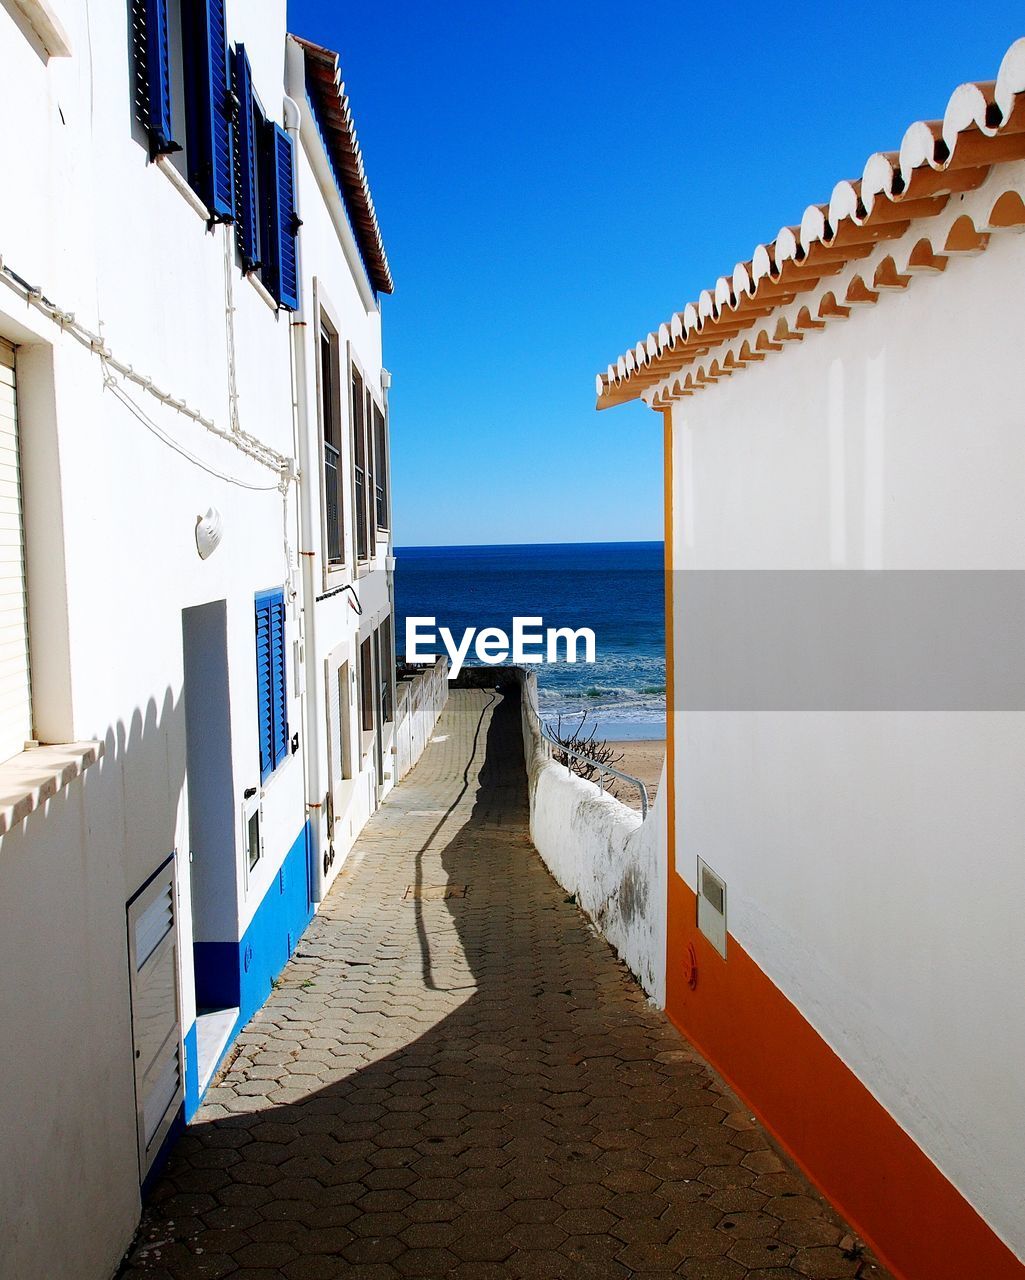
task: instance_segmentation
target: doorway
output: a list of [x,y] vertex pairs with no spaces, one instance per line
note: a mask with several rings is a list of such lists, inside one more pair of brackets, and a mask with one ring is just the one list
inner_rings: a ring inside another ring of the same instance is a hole
[[231,752],[231,721],[228,664],[226,600],[219,600],[182,611],[184,690],[194,969],[197,1012],[197,1067],[199,1095],[204,1091],[232,1037],[240,1013],[240,979],[238,957],[238,896],[236,846],[236,810]]

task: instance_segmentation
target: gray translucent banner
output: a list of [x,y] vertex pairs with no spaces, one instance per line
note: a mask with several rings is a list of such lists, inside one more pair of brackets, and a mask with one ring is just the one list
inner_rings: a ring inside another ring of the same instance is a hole
[[791,710],[1025,711],[1025,571],[689,571],[674,572],[675,704],[678,709],[748,711]]

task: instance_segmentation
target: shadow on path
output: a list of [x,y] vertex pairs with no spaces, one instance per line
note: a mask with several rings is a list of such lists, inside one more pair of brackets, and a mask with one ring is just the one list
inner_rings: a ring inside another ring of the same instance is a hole
[[834,1213],[776,1153],[736,1099],[664,1019],[548,874],[530,843],[519,708],[509,696],[456,690],[425,757],[371,821],[267,1005],[240,1037],[239,1052],[178,1146],[148,1208],[124,1277],[245,1277],[249,1280],[452,1275],[461,1277],[682,1275],[692,1280],[749,1280],[884,1275],[855,1245]]

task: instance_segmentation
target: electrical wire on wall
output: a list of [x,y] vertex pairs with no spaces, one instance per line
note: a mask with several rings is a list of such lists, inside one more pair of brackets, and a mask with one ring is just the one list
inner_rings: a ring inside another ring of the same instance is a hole
[[102,360],[104,371],[104,387],[112,393],[149,431],[166,445],[193,464],[218,479],[243,489],[260,492],[272,492],[283,488],[282,482],[260,485],[251,483],[221,471],[207,463],[169,435],[152,420],[145,412],[124,390],[105,360]]
[[[289,486],[297,474],[294,460],[241,429],[225,429],[182,399],[163,391],[155,382],[115,356],[101,335],[93,332],[76,320],[74,313],[61,309],[9,267],[0,256],[0,279],[23,297],[26,302],[51,320],[100,358],[104,369],[104,386],[109,385],[108,379],[111,371],[139,387],[161,403],[173,409],[275,473],[278,477],[278,484],[269,488]],[[199,465],[204,465],[183,447],[178,450]],[[165,442],[174,445],[171,437],[165,437]]]
[[[101,336],[77,321],[74,314],[59,307],[7,265],[0,255],[0,279],[34,308],[98,357],[103,372],[103,386],[154,436],[188,462],[224,483],[252,492],[279,492],[282,499],[285,579],[292,591],[292,553],[288,537],[288,497],[293,481],[298,482],[299,475],[296,461],[241,429],[239,417],[235,361],[234,306],[230,280],[226,285],[229,404],[231,424],[227,430],[189,405],[159,388],[152,380],[115,356]],[[194,422],[216,437],[230,444],[245,456],[274,473],[274,483],[257,484],[228,473],[210,464],[165,430],[127,392],[124,383],[136,385],[160,403]],[[225,250],[226,280],[229,272],[230,240],[226,235]]]

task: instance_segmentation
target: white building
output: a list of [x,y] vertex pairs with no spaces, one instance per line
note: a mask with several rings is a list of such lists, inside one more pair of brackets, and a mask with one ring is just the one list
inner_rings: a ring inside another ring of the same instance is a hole
[[0,144],[0,561],[0,1081],[0,1275],[53,1280],[110,1276],[138,1221],[141,1189],[240,1027],[263,1002],[360,828],[393,782],[394,694],[388,467],[388,374],[382,367],[380,295],[393,287],[335,55],[286,35],[285,0],[4,0],[0,5],[0,83],[13,121]]
[[[911,124],[897,150],[871,155],[860,177],[845,181],[598,376],[599,408],[639,397],[664,416],[666,458],[667,642],[669,704],[667,1010],[897,1274],[910,1280],[1025,1276],[1024,896],[1025,716],[1021,701],[1020,585],[1025,564],[1025,399],[1025,38],[1009,48],[995,81],[960,86],[941,120]],[[734,611],[709,643],[692,629],[711,581]],[[691,639],[726,672],[718,700]],[[889,624],[914,620],[910,652]],[[764,684],[798,655],[788,686]],[[978,620],[1004,618],[980,640]],[[920,625],[938,600],[933,629]],[[873,598],[886,609],[851,608]],[[782,611],[781,597],[807,607]]]

